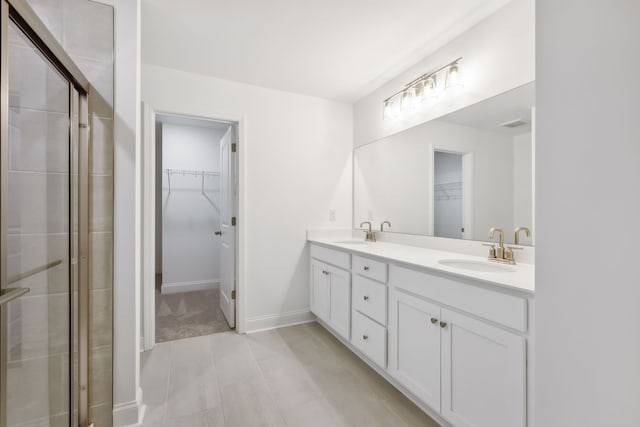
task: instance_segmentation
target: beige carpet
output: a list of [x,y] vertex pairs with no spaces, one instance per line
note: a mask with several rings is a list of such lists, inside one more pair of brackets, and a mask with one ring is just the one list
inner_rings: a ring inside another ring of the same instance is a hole
[[155,302],[156,310],[156,343],[205,335],[221,332],[226,332],[231,330],[219,306],[219,289],[169,294],[161,294],[157,285]]

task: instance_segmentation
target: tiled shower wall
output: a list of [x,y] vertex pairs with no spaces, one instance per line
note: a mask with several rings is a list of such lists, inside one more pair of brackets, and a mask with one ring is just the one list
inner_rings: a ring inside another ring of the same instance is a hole
[[91,372],[89,398],[91,409],[91,419],[100,427],[112,425],[112,359],[113,227],[113,89],[114,15],[112,7],[89,0],[27,0],[30,5],[87,77],[94,89],[90,96],[92,144],[90,150],[90,192],[92,196],[90,208],[90,250],[92,262],[90,269],[90,366]]

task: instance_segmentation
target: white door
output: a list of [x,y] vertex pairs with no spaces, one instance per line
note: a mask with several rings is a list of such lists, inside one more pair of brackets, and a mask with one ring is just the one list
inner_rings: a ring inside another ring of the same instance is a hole
[[312,258],[311,263],[311,282],[310,297],[311,295],[310,307],[312,312],[321,319],[327,321],[329,318],[329,282],[328,275],[329,273],[326,265]]
[[442,329],[442,403],[441,414],[457,427],[524,427],[526,423],[526,380],[525,339],[520,336],[449,310],[442,309],[442,319],[445,325]]
[[230,327],[235,327],[235,229],[233,222],[235,214],[235,160],[232,148],[234,130],[232,125],[220,141],[220,228],[221,232],[220,245],[220,307]]
[[391,288],[389,300],[389,373],[415,395],[436,411],[440,411],[440,319],[440,307],[418,298],[403,293]]
[[350,336],[351,292],[351,276],[350,272],[334,267],[328,267],[329,276],[330,314],[329,323],[339,334],[348,340]]

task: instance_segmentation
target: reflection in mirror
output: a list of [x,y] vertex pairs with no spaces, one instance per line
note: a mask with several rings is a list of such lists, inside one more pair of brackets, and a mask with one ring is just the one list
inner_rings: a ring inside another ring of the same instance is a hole
[[496,226],[505,229],[505,243],[515,243],[515,228],[524,227],[531,231],[529,237],[524,230],[519,233],[519,244],[531,245],[533,241],[533,165],[532,114],[535,90],[533,82],[432,121],[414,127],[355,149],[354,158],[354,228],[363,221],[372,221],[377,229],[384,220],[394,225],[384,231],[463,239],[488,241],[489,228]]

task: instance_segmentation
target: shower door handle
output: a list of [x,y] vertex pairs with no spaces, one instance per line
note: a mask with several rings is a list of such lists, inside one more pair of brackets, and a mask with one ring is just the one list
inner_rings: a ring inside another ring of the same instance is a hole
[[31,290],[28,288],[7,288],[9,289],[2,290],[0,294],[0,307],[1,307],[13,300],[16,299],[29,292]]

